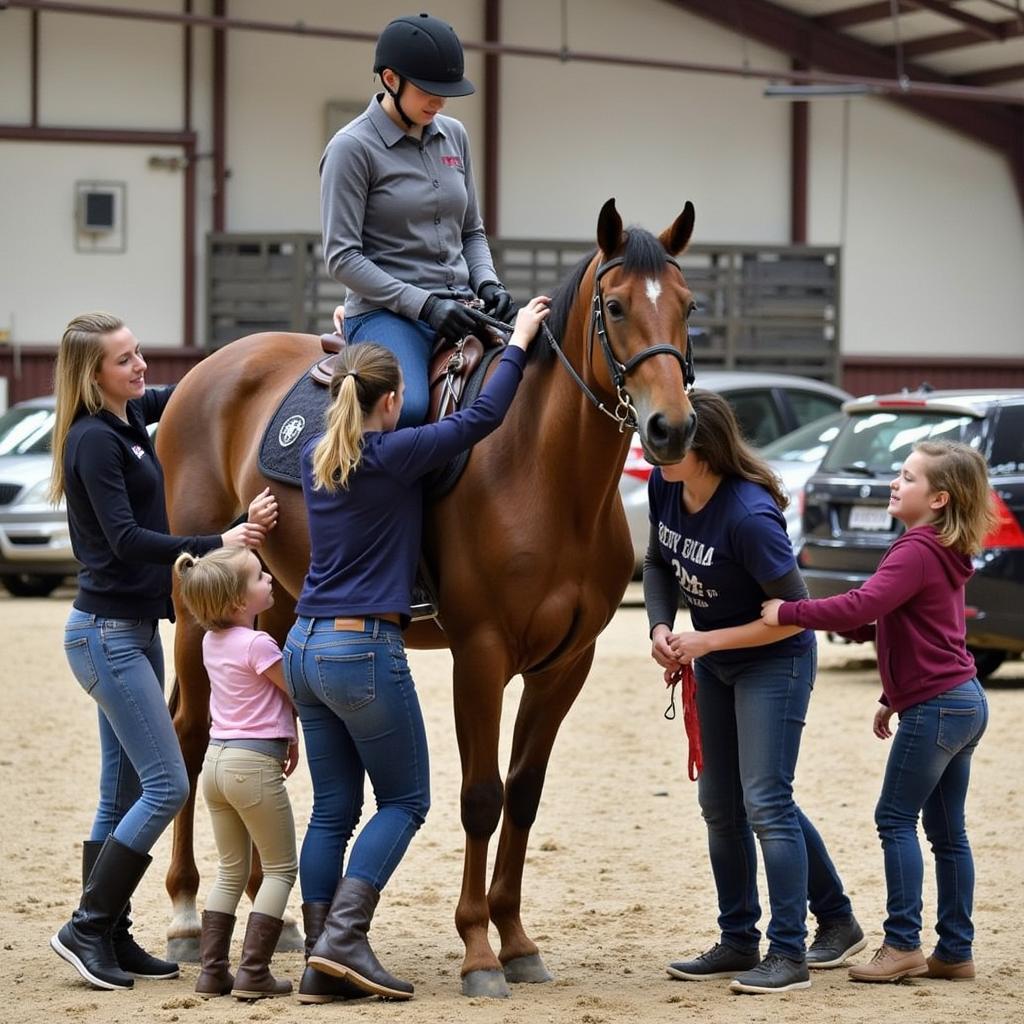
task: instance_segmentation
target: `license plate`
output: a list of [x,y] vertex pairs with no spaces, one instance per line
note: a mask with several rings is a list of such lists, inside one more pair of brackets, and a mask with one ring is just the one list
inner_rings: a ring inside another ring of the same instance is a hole
[[889,531],[893,522],[886,508],[879,507],[855,505],[851,507],[848,522],[848,528],[852,530],[881,531]]

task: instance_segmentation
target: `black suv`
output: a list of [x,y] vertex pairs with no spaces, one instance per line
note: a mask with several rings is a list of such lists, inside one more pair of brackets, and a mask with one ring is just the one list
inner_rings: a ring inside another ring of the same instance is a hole
[[889,483],[916,442],[931,439],[957,440],[972,445],[987,457],[994,499],[1001,521],[974,562],[976,572],[966,587],[967,639],[982,679],[995,671],[1008,655],[1024,652],[1024,391],[924,391],[854,399],[843,406],[846,418],[823,461],[805,486],[802,528],[804,541],[797,558],[812,597],[820,598],[842,593],[862,584],[875,569],[883,553],[904,528],[888,514]]

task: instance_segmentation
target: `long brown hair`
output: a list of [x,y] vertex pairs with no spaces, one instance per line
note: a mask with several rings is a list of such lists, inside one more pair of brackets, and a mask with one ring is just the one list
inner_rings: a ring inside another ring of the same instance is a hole
[[63,496],[65,482],[63,465],[67,436],[73,422],[83,413],[96,414],[103,406],[103,395],[96,381],[96,374],[100,367],[106,351],[103,342],[105,336],[125,326],[123,320],[109,313],[93,312],[77,316],[68,323],[61,340],[56,361],[55,376],[56,412],[52,441],[53,467],[48,498],[54,504],[58,504]]
[[948,502],[939,511],[933,523],[941,544],[968,555],[978,552],[982,549],[984,537],[997,526],[998,521],[993,507],[986,460],[979,452],[963,443],[946,441],[924,441],[916,444],[913,449],[925,456],[924,473],[932,492],[945,491],[948,495]]
[[397,357],[389,350],[370,341],[342,348],[330,385],[331,404],[327,413],[325,432],[313,451],[313,479],[315,488],[333,492],[348,485],[348,480],[361,458],[364,416],[368,415],[381,397],[389,392],[397,392],[401,385],[401,373]]
[[743,437],[733,412],[727,401],[715,392],[695,388],[690,394],[690,400],[697,417],[697,425],[691,449],[715,474],[741,478],[764,486],[780,510],[788,507],[789,499],[779,480],[765,461],[755,454]]

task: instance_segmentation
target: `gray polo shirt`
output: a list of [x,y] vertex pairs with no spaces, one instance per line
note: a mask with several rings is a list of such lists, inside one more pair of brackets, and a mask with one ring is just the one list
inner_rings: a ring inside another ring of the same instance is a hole
[[320,163],[322,221],[324,258],[331,275],[348,288],[344,311],[351,316],[382,307],[415,320],[431,292],[470,298],[484,282],[497,280],[476,197],[467,133],[460,121],[441,115],[424,128],[422,141],[410,136],[390,119],[375,96],[363,113],[337,132],[327,146]]

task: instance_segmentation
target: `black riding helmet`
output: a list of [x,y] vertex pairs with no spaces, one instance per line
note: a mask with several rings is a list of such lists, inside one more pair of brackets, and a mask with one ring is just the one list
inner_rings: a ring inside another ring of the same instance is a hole
[[464,59],[462,45],[451,25],[426,13],[396,18],[386,26],[377,40],[373,71],[377,74],[389,67],[405,81],[432,95],[450,97],[469,95],[475,92],[475,87],[464,75]]

